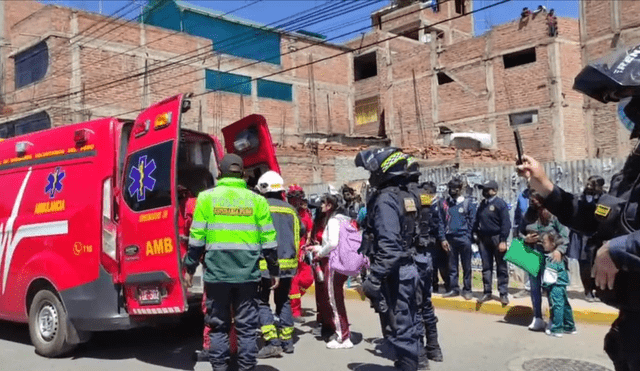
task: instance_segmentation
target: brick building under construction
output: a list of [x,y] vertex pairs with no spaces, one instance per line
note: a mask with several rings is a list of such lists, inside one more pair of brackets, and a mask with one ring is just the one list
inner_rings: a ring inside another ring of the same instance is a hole
[[387,144],[412,148],[428,160],[455,159],[456,150],[443,149],[447,144],[463,148],[485,148],[480,158],[474,150],[459,152],[456,161],[507,162],[514,151],[512,128],[519,127],[526,152],[544,161],[564,161],[599,156],[624,156],[628,141],[613,108],[596,104],[571,89],[574,77],[586,62],[608,52],[614,47],[640,41],[637,20],[625,14],[637,14],[638,2],[581,1],[581,20],[558,18],[558,35],[549,36],[546,14],[514,15],[514,21],[494,27],[482,36],[474,37],[473,1],[465,0],[432,2],[400,1],[371,14],[372,31],[340,46],[323,41],[322,36],[307,32],[284,32],[227,16],[177,0],[150,0],[140,23],[69,8],[26,0],[18,2],[0,2],[0,68],[2,72],[0,138],[105,116],[133,119],[139,109],[170,95],[189,91],[207,94],[196,97],[185,121],[189,127],[215,134],[226,125],[254,112],[267,117],[287,182],[304,184],[341,183],[363,174],[351,171],[353,155],[362,145]]

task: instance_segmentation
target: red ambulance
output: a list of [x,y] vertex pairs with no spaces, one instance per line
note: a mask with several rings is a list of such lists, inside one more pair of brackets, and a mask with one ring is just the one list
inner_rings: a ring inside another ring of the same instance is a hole
[[[223,147],[217,138],[180,127],[181,115],[191,107],[188,95],[178,95],[153,105],[141,113],[133,123],[109,118],[55,128],[0,141],[0,182],[2,193],[0,200],[0,319],[28,323],[31,339],[38,354],[49,357],[59,356],[88,340],[92,332],[126,329],[155,323],[185,313],[191,305],[200,308],[202,281],[195,280],[193,288],[187,291],[182,283],[182,257],[186,250],[185,204],[201,191],[214,186]],[[264,170],[279,170],[266,122],[262,116],[252,115],[223,129],[227,150],[242,155],[253,183]]]

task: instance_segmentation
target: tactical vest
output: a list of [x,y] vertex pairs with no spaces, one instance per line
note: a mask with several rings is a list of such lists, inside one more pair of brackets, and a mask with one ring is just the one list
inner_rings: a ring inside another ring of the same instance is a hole
[[[389,187],[377,192],[371,198],[367,204],[367,210],[374,211],[374,206],[381,193],[392,192],[396,194],[401,212],[401,233],[404,250],[409,254],[415,242],[418,232],[418,204],[413,196],[409,192],[398,187]],[[370,258],[376,253],[377,247],[377,243],[374,232],[375,228],[374,219],[375,216],[373,212],[368,212],[365,221],[362,245],[358,252]]]

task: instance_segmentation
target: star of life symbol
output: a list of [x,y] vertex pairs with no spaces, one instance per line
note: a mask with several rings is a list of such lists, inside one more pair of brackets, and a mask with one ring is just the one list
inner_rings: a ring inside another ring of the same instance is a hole
[[144,201],[146,197],[146,190],[153,191],[156,181],[151,175],[156,169],[155,159],[153,159],[149,162],[147,162],[147,154],[139,158],[138,166],[132,166],[129,175],[129,177],[132,181],[128,188],[129,193],[132,198],[135,194],[138,202]]
[[49,198],[54,198],[56,193],[57,192],[61,192],[63,188],[62,180],[63,180],[66,174],[65,171],[61,171],[59,166],[54,172],[49,174],[47,179],[48,183],[45,187],[45,193],[49,194]]

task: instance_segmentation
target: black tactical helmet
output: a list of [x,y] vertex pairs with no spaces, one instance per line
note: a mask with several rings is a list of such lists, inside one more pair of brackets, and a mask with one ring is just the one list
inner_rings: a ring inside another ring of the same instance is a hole
[[409,180],[415,182],[419,181],[419,179],[421,175],[420,169],[420,165],[414,157],[410,155],[406,154],[405,153],[406,163],[406,175]]
[[386,184],[395,178],[406,176],[406,168],[407,160],[404,154],[398,148],[392,147],[386,147],[382,148],[369,148],[358,153],[355,158],[355,166],[362,167],[370,173],[369,183],[374,187],[379,187]]
[[573,89],[581,92],[592,98],[604,103],[613,102],[618,102],[623,99],[631,98],[622,111],[633,124],[631,138],[640,137],[640,45],[633,48],[626,50],[622,49],[589,64],[575,78]]

